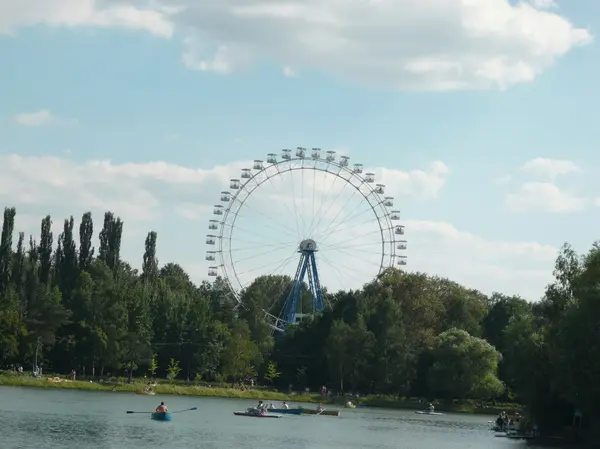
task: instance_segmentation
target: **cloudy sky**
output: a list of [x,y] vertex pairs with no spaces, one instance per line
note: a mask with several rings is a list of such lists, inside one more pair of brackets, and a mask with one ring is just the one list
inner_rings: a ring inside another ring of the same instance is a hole
[[[594,111],[599,103],[600,55],[593,36],[600,25],[600,2],[583,0],[215,0],[0,0],[0,205],[17,207],[17,230],[38,235],[40,218],[51,213],[57,235],[66,217],[92,211],[99,231],[104,210],[114,210],[125,222],[122,256],[139,268],[147,231],[157,230],[160,262],[177,261],[198,281],[206,278],[212,262],[206,262],[208,224],[222,191],[230,191],[230,179],[241,179],[241,170],[284,148],[319,147],[363,165],[393,198],[406,229],[408,269],[446,276],[485,292],[500,291],[538,300],[551,277],[557,249],[566,240],[584,252],[596,238],[600,207],[600,137]],[[367,204],[363,198],[328,175],[303,167],[263,183],[241,209],[228,244],[238,255],[227,259],[237,265],[241,284],[260,272],[295,273],[297,241],[311,237],[321,245],[322,283],[334,289],[366,282],[378,268],[381,243],[376,215],[351,216]]]

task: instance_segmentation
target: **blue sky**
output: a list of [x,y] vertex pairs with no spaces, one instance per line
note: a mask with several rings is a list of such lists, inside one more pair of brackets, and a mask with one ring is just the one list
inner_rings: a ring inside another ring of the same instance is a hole
[[[487,292],[497,290],[538,299],[550,277],[556,249],[566,240],[584,252],[597,237],[600,157],[595,111],[600,97],[595,81],[600,78],[600,60],[594,36],[600,24],[600,3],[581,0],[524,3],[490,0],[474,2],[470,9],[458,1],[414,0],[345,3],[332,0],[307,0],[287,9],[288,1],[220,2],[139,2],[87,1],[75,12],[72,0],[50,0],[46,12],[22,0],[0,1],[0,204],[17,206],[19,229],[37,234],[41,216],[52,213],[58,231],[62,218],[93,210],[99,227],[102,212],[110,207],[126,221],[123,256],[139,267],[147,230],[159,231],[159,261],[179,260],[197,281],[206,277],[205,238],[211,207],[246,162],[296,145],[334,149],[373,169],[384,181],[406,223],[408,269],[440,274]],[[441,160],[449,172],[437,176],[430,164]],[[278,192],[290,200],[289,185]],[[90,161],[111,161],[93,169]],[[189,182],[173,182],[177,176],[190,177]],[[365,267],[363,283],[373,274]],[[260,226],[258,215],[248,225]],[[346,286],[330,280],[334,288]]]

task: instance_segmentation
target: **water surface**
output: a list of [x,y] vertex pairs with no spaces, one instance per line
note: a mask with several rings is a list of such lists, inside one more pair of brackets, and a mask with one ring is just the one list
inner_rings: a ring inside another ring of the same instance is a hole
[[[148,396],[125,393],[95,392],[55,389],[0,387],[0,449],[143,449],[150,448],[173,449],[277,448],[292,449],[499,449],[526,447],[524,443],[494,437],[487,422],[494,417],[450,414],[441,416],[417,415],[413,412],[369,408],[343,409],[340,417],[302,415],[298,416],[286,416],[280,419],[259,419],[233,416],[232,412],[256,405],[254,401],[211,398],[198,398],[171,396]],[[127,410],[152,411],[163,399],[172,411],[198,407],[198,410],[176,414],[171,422],[152,421],[148,414],[126,414]]]

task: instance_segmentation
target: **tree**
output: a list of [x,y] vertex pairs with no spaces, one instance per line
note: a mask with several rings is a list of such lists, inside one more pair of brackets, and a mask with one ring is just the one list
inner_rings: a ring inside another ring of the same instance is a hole
[[80,244],[79,251],[79,268],[83,271],[87,270],[93,259],[94,253],[94,247],[92,246],[93,230],[93,221],[91,212],[86,212],[82,217],[79,229]]
[[53,234],[51,230],[52,224],[51,218],[48,214],[42,221],[41,226],[41,233],[39,247],[38,251],[40,264],[39,269],[39,282],[45,285],[49,284],[51,270],[53,250]]
[[159,269],[158,268],[158,261],[156,257],[156,249],[157,233],[153,231],[148,233],[145,243],[145,252],[143,258],[142,272],[142,276],[147,280],[154,281],[158,276]]
[[430,372],[431,389],[448,398],[475,398],[486,399],[496,397],[502,393],[503,389],[502,383],[496,377],[498,363],[502,355],[497,351],[485,340],[469,335],[465,330],[451,329],[441,334],[437,337],[433,351],[435,361]]
[[269,361],[266,366],[265,375],[264,373],[264,378],[269,384],[273,384],[279,377],[281,374],[277,369],[277,365],[273,361]]
[[171,382],[173,382],[177,377],[181,371],[181,368],[179,363],[180,362],[171,357],[169,364],[167,368],[168,374],[169,372],[168,377]]
[[230,335],[228,337],[222,356],[221,364],[223,373],[225,377],[233,382],[245,380],[256,376],[256,364],[260,361],[261,355],[257,345],[250,339],[250,330],[246,322],[240,321],[236,321],[233,325]]
[[158,363],[156,359],[156,354],[153,354],[150,360],[150,363],[148,368],[148,372],[152,378],[153,377],[154,377],[158,368]]
[[8,289],[11,277],[12,261],[12,238],[14,230],[14,223],[16,212],[16,208],[4,208],[4,215],[0,240],[0,294],[1,294]]

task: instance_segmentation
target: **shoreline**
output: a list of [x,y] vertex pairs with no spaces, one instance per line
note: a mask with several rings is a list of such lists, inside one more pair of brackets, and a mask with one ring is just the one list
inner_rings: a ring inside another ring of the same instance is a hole
[[[256,400],[316,404],[321,403],[344,408],[344,398],[325,399],[317,394],[288,394],[277,391],[262,389],[239,389],[216,386],[190,385],[183,385],[176,383],[164,383],[152,388],[157,395],[170,395]],[[78,380],[74,381],[58,377],[45,377],[38,379],[27,376],[10,376],[0,375],[0,386],[65,389],[123,393],[133,393],[143,395],[148,395],[143,391],[146,383],[134,380],[131,384],[123,382],[109,382],[103,383]],[[511,413],[515,411],[522,411],[522,407],[516,404],[499,404],[482,408],[475,405],[474,401],[463,401],[459,403],[451,403],[434,401],[437,412],[491,415],[496,415],[502,411]],[[424,405],[413,398],[400,399],[382,396],[363,396],[358,402],[358,408],[381,408],[417,411],[423,409]],[[51,381],[47,379],[61,379],[57,381]]]

